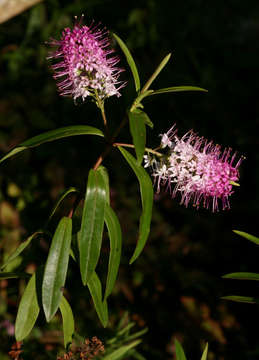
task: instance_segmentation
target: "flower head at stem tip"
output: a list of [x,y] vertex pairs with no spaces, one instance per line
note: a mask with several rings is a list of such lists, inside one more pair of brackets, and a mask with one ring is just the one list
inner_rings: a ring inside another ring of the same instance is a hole
[[77,16],[73,29],[67,28],[64,29],[60,40],[52,39],[47,43],[57,49],[49,54],[48,59],[53,59],[57,61],[51,66],[54,71],[54,77],[57,81],[58,90],[62,96],[69,96],[73,97],[75,101],[81,97],[83,101],[88,97],[93,97],[98,104],[99,99],[103,100],[113,95],[120,96],[119,90],[127,83],[118,80],[120,73],[124,70],[116,66],[120,59],[116,56],[111,56],[113,51],[110,47],[110,42],[107,31],[103,29],[99,29],[93,22],[90,26],[82,25],[83,16],[78,21]]
[[232,154],[232,150],[228,147],[222,151],[220,146],[208,141],[202,137],[197,136],[193,131],[190,131],[181,138],[177,136],[177,130],[174,125],[168,132],[161,135],[161,147],[168,152],[158,159],[149,155],[144,157],[145,167],[152,167],[152,174],[157,185],[157,192],[160,192],[160,186],[166,185],[173,198],[179,193],[181,196],[181,203],[187,207],[190,202],[198,209],[201,203],[206,208],[212,207],[212,211],[218,211],[220,200],[223,209],[230,209],[229,197],[233,194],[233,186],[239,186],[239,173],[238,169],[244,157],[235,162],[236,153]]

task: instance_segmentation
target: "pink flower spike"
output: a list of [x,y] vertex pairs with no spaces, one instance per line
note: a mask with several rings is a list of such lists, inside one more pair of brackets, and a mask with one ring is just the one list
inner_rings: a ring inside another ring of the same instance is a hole
[[230,148],[226,149],[222,152],[220,146],[208,141],[202,137],[197,136],[193,131],[190,131],[180,138],[176,135],[177,130],[173,127],[166,133],[162,135],[161,148],[169,147],[169,150],[167,154],[156,159],[144,158],[145,163],[145,167],[152,166],[152,174],[157,185],[157,190],[159,193],[161,185],[166,185],[173,198],[179,193],[181,196],[181,203],[187,207],[191,201],[197,209],[201,205],[207,209],[211,207],[213,212],[219,210],[219,202],[221,202],[222,209],[226,209],[230,208],[229,199],[233,192],[233,186],[238,186],[239,175],[238,168],[243,160],[242,156],[234,165],[236,154],[231,155],[232,150]]
[[118,97],[121,95],[119,91],[126,84],[118,80],[119,75],[123,70],[116,66],[119,61],[118,56],[109,56],[114,52],[109,48],[110,44],[107,31],[99,29],[98,26],[91,24],[90,26],[82,25],[83,17],[77,21],[72,29],[68,28],[64,29],[60,40],[51,39],[47,44],[57,48],[49,54],[48,59],[53,59],[58,61],[51,67],[54,71],[54,77],[57,81],[57,86],[61,96],[71,96],[75,99],[82,98],[83,102],[87,97],[91,96],[102,101],[106,98],[115,95]]

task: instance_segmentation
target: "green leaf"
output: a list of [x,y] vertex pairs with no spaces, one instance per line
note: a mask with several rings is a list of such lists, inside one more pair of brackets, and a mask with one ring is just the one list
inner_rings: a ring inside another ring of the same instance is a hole
[[208,343],[206,343],[206,345],[202,355],[201,360],[207,360],[208,350]]
[[254,280],[259,281],[259,275],[258,273],[242,272],[238,272],[234,273],[230,273],[223,276],[221,277],[224,278],[229,279],[246,280]]
[[70,251],[70,247],[72,235],[72,222],[71,218],[63,217],[60,221],[55,232],[50,248],[44,272],[42,288],[42,300],[44,312],[47,320],[49,322],[55,314],[60,304],[62,296],[62,289],[65,283],[68,265]]
[[139,360],[148,360],[136,350],[132,349],[131,351],[131,355],[134,359]]
[[0,280],[6,279],[19,278],[26,278],[30,277],[30,274],[26,273],[18,272],[0,272]]
[[259,300],[258,298],[250,297],[240,296],[230,295],[232,296],[227,296],[221,297],[221,299],[226,300],[230,300],[236,302],[251,303],[255,303],[259,304]]
[[49,131],[34,137],[22,143],[13,149],[6,155],[1,159],[0,158],[0,163],[9,158],[29,148],[36,147],[44,143],[56,140],[67,137],[81,135],[91,135],[104,136],[103,132],[95,127],[84,125],[73,125],[75,126],[70,126],[57,129]]
[[142,166],[138,165],[136,159],[127,151],[120,146],[119,149],[126,160],[131,167],[137,177],[139,182],[140,188],[142,207],[142,213],[140,218],[139,233],[137,244],[133,255],[130,261],[130,265],[135,261],[142,251],[144,247],[148,237],[150,230],[151,219],[152,215],[153,195],[153,188],[151,180],[149,176]]
[[208,90],[199,87],[189,86],[174,86],[176,87],[171,87],[159,89],[160,90],[155,90],[151,93],[146,96],[148,96],[161,94],[166,93],[176,92],[193,91],[208,92]]
[[234,230],[232,231],[234,232],[244,238],[245,238],[250,241],[256,244],[257,245],[259,245],[259,238],[255,236],[242,231]]
[[152,121],[151,121],[149,117],[146,113],[142,112],[143,119],[146,125],[150,127],[152,130],[154,126],[154,125]]
[[40,310],[38,301],[37,297],[36,284],[36,272],[31,277],[26,287],[20,302],[19,306],[16,320],[15,325],[15,333],[16,341],[21,341],[29,334],[33,327],[37,319]]
[[2,270],[17,257],[22,253],[25,248],[29,245],[32,240],[32,239],[41,234],[43,234],[44,233],[39,231],[34,233],[19,245],[16,250],[12,253],[1,267],[1,271]]
[[117,349],[111,353],[107,355],[102,357],[103,360],[113,360],[122,359],[122,355],[123,356],[131,349],[135,347],[140,343],[141,343],[141,340],[137,340],[129,344],[121,346],[119,349]]
[[144,112],[138,109],[128,113],[129,118],[130,130],[133,140],[137,157],[137,161],[139,165],[141,164],[145,150],[146,142],[146,130],[145,119],[147,116]]
[[143,92],[145,93],[140,93],[134,101],[130,109],[130,112],[132,112],[136,109],[139,108],[143,108],[143,105],[141,103],[142,99],[143,99],[151,94],[154,90],[149,90],[147,91]]
[[63,200],[70,194],[75,192],[79,192],[78,191],[76,188],[72,187],[68,188],[70,189],[65,190],[57,201],[53,208],[49,217],[48,222],[51,220],[57,209]]
[[147,334],[148,328],[144,328],[144,329],[137,332],[128,336],[127,337],[127,341],[130,341],[145,334],[146,332]]
[[93,272],[92,276],[90,278],[87,283],[89,290],[93,300],[96,311],[101,322],[104,328],[105,326],[106,328],[108,321],[108,311],[107,302],[106,300],[102,301],[102,288],[100,280],[96,272]]
[[143,93],[148,90],[153,81],[155,80],[164,67],[165,67],[169,60],[171,56],[171,53],[169,53],[161,62],[152,75],[148,80],[141,91],[141,93]]
[[106,198],[106,203],[109,204],[110,204],[110,197],[109,182],[109,178],[107,170],[104,166],[99,166],[98,169],[98,171],[103,178],[105,188]]
[[114,33],[113,32],[113,37],[115,38],[121,49],[126,57],[127,62],[130,68],[134,79],[136,92],[138,92],[140,88],[140,81],[138,71],[134,60],[129,50],[126,45],[119,37],[119,36]]
[[181,344],[179,343],[177,339],[175,339],[174,342],[175,343],[176,357],[177,360],[186,360],[186,357],[183,349]]
[[100,254],[104,223],[104,210],[107,196],[106,193],[107,187],[105,184],[103,177],[102,170],[95,170],[91,169],[89,173],[85,200],[79,237],[80,268],[81,272],[82,281],[84,285],[89,281],[97,265]]
[[74,325],[74,319],[71,307],[67,301],[64,296],[62,296],[59,308],[60,308],[61,313],[63,322],[64,345],[65,349],[71,342],[72,344],[72,337],[74,333],[75,330]]
[[120,261],[121,256],[122,238],[122,234],[120,224],[116,215],[110,206],[106,203],[104,217],[105,223],[107,227],[110,241],[110,253],[109,258],[108,273],[106,282],[105,299],[110,295],[112,291],[117,277]]

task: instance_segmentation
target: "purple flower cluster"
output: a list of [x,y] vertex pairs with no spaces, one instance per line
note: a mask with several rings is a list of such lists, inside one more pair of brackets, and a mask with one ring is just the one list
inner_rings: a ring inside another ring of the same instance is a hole
[[62,96],[72,96],[75,100],[80,97],[84,101],[86,97],[91,96],[97,99],[102,100],[113,95],[120,96],[119,89],[125,85],[125,84],[117,80],[122,69],[115,66],[119,62],[119,58],[115,56],[109,56],[114,52],[109,47],[110,43],[106,32],[92,25],[89,27],[85,25],[81,25],[82,19],[71,29],[67,28],[64,29],[60,40],[52,39],[48,44],[56,47],[56,50],[49,55],[48,59],[56,59],[58,60],[52,67],[55,72],[54,78],[58,80],[57,85]]
[[192,200],[194,206],[199,207],[201,203],[206,208],[212,207],[212,211],[217,211],[219,207],[218,201],[221,200],[223,210],[230,207],[228,198],[233,192],[233,185],[235,185],[239,178],[238,168],[242,160],[240,159],[234,164],[236,153],[231,155],[231,149],[226,149],[222,152],[220,146],[214,144],[199,136],[192,131],[190,131],[181,138],[176,135],[175,125],[168,132],[162,135],[161,147],[169,149],[168,154],[161,156],[158,160],[150,155],[145,155],[145,167],[152,166],[154,176],[157,186],[157,191],[160,192],[160,185],[167,185],[173,197],[175,197],[177,193],[181,193],[181,203],[187,207]]

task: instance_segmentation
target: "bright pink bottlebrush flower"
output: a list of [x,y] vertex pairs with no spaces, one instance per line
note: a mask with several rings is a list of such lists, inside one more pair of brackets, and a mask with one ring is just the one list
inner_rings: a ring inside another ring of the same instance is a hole
[[82,19],[71,29],[67,28],[64,29],[60,40],[56,40],[52,39],[48,44],[58,48],[48,56],[48,59],[57,59],[58,61],[51,67],[55,70],[54,78],[58,80],[57,85],[62,96],[72,96],[75,100],[81,97],[83,101],[87,96],[91,96],[97,99],[102,100],[113,95],[120,96],[119,89],[126,84],[118,81],[119,74],[123,70],[115,66],[119,61],[118,57],[110,56],[114,51],[108,48],[110,44],[106,31],[101,30],[92,24],[91,26],[81,25]]
[[157,160],[149,155],[145,156],[145,167],[152,166],[153,171],[153,175],[157,184],[157,191],[160,192],[160,185],[167,185],[174,198],[178,192],[181,194],[181,203],[187,207],[191,201],[198,209],[201,203],[206,208],[212,207],[212,212],[217,211],[219,207],[218,203],[220,199],[223,209],[229,208],[229,197],[233,192],[233,185],[238,181],[239,177],[238,167],[243,159],[239,159],[234,166],[234,161],[236,154],[231,155],[231,149],[226,149],[222,152],[220,146],[208,141],[191,131],[186,134],[181,138],[176,135],[175,124],[168,132],[162,135],[161,148],[169,148],[168,155],[163,155]]

